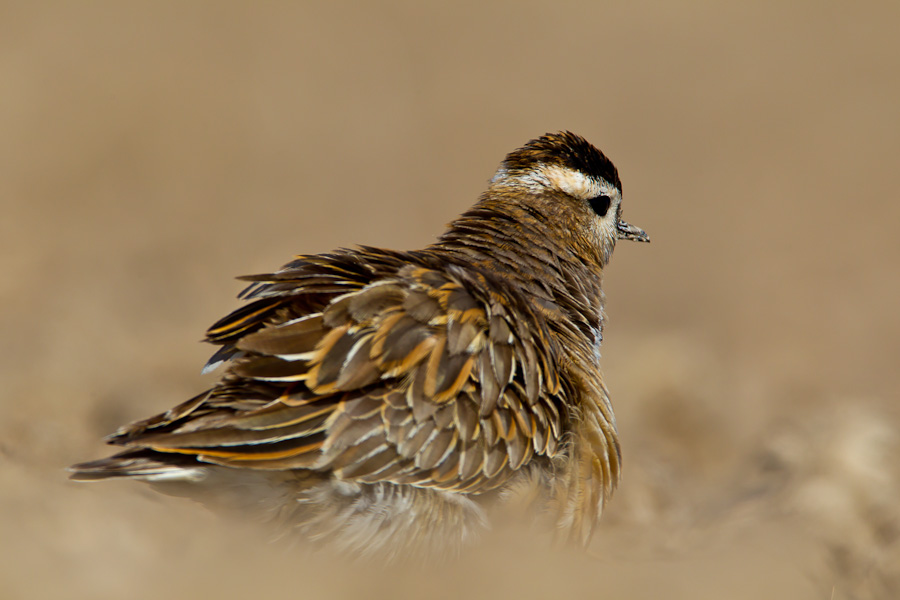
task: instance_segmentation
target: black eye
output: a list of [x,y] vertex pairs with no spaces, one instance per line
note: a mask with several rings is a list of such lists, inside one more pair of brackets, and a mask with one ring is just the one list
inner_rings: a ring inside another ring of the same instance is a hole
[[598,216],[603,217],[607,214],[611,204],[611,200],[609,196],[601,195],[590,199],[588,201],[592,209]]

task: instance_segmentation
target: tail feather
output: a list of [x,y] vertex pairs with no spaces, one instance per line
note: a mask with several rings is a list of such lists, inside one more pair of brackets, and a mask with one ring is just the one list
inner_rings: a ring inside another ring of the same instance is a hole
[[124,452],[107,458],[76,464],[69,467],[70,479],[78,481],[96,481],[117,478],[129,478],[152,482],[175,481],[195,482],[206,478],[208,469],[192,459],[160,454],[150,450],[137,450]]

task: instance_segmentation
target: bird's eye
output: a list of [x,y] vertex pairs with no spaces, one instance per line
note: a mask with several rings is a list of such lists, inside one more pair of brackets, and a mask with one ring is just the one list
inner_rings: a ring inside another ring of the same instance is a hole
[[589,198],[588,202],[593,211],[600,217],[604,217],[607,213],[611,204],[611,200],[609,196],[601,195],[590,199]]

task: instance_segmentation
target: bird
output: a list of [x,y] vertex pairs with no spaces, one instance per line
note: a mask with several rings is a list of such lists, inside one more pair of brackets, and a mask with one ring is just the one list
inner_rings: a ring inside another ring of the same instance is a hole
[[587,546],[620,476],[622,459],[613,407],[599,367],[605,318],[602,276],[618,240],[650,241],[646,232],[622,220],[622,184],[613,162],[583,137],[564,130],[535,138],[507,155],[474,206],[452,221],[437,241],[419,250],[398,251],[365,246],[297,257],[272,273],[241,277],[250,284],[239,296],[245,303],[207,329],[205,341],[219,346],[203,370],[223,369],[222,377],[209,389],[163,413],[119,428],[107,441],[122,450],[111,457],[70,466],[72,480],[89,481],[123,478],[145,481],[164,493],[197,499],[215,508],[258,515],[314,544],[356,556],[396,557],[453,553],[474,542],[487,525],[487,507],[524,485],[535,490],[542,512],[549,513],[558,539]]

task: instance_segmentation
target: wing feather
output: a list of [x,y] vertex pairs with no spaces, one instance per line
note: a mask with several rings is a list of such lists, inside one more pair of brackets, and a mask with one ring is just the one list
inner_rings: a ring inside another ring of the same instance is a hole
[[360,265],[339,255],[300,258],[275,274],[246,278],[254,282],[243,294],[250,302],[212,326],[207,339],[223,346],[218,359],[232,362],[220,385],[171,411],[118,433],[112,443],[195,457],[203,462],[260,469],[325,469],[342,478],[368,482],[384,481],[474,492],[497,488],[536,455],[551,458],[560,452],[566,402],[548,329],[528,300],[479,273],[407,265],[382,274],[392,260],[386,255],[373,266]]

